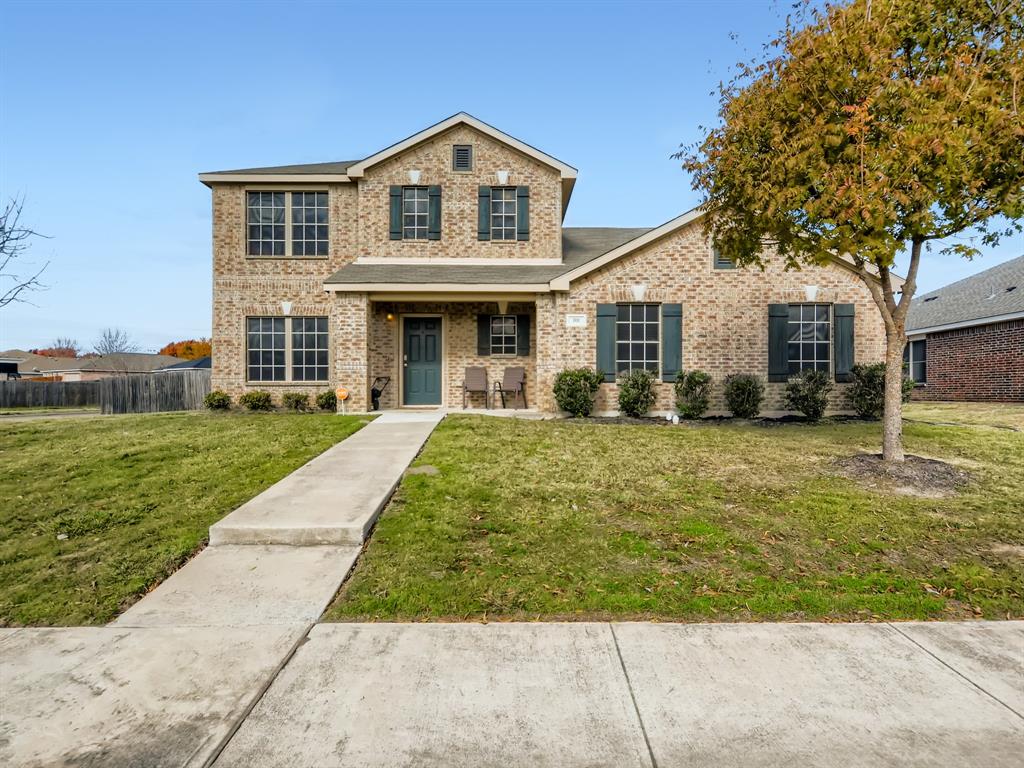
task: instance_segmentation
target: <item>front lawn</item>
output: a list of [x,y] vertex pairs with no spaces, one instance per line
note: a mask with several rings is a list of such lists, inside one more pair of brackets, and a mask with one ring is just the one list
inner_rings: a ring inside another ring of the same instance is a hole
[[186,413],[0,423],[0,625],[103,624],[186,561],[206,540],[209,526],[248,499],[361,427],[363,419],[331,415]]
[[836,474],[833,462],[839,457],[880,449],[880,425],[861,422],[768,425],[636,426],[452,416],[439,425],[417,462],[440,471],[407,475],[351,577],[324,618],[331,620],[503,619],[848,620],[1024,617],[1024,433],[980,427],[905,425],[908,452],[954,462],[974,477],[955,497],[937,498],[868,490]]

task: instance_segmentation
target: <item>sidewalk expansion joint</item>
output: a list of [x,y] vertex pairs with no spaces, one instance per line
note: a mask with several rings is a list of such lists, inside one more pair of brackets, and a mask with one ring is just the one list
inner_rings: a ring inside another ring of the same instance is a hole
[[635,694],[621,651],[613,623],[609,622],[608,624],[613,640],[616,652],[627,686],[634,709],[648,753],[652,768],[658,768],[658,764],[651,745],[650,741],[638,704]]

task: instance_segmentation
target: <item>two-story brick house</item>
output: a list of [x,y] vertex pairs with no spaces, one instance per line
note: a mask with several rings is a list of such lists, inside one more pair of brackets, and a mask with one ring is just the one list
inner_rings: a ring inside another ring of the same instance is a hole
[[660,381],[657,411],[672,409],[672,383],[681,369],[702,368],[718,381],[712,408],[722,409],[721,380],[730,373],[754,373],[769,381],[765,409],[781,409],[783,383],[791,372],[808,367],[826,368],[842,383],[853,362],[883,359],[885,332],[867,289],[841,257],[828,266],[789,271],[772,262],[765,270],[737,268],[712,250],[694,210],[655,228],[564,228],[562,224],[577,177],[575,168],[462,112],[362,160],[205,173],[199,177],[213,192],[213,386],[237,395],[252,389],[317,392],[342,386],[350,390],[352,411],[369,407],[369,383],[378,375],[392,378],[381,406],[461,406],[464,371],[469,365],[486,367],[490,382],[499,381],[506,366],[525,366],[530,407],[555,411],[552,383],[558,370],[585,365],[606,373],[596,410],[616,410],[615,372],[639,366],[655,371]]

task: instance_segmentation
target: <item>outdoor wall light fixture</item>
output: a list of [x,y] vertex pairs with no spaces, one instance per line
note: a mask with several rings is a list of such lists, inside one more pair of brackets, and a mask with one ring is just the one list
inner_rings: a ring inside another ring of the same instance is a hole
[[643,284],[636,284],[631,287],[631,291],[634,301],[639,302],[643,302],[646,292],[647,285]]
[[805,285],[804,287],[806,302],[814,302],[818,296],[819,288],[817,285]]
[[394,321],[395,317],[395,315],[391,312],[387,312],[386,315],[386,319],[389,323],[390,322]]
[[496,170],[496,177],[499,185],[503,186],[508,184],[509,176],[509,170]]
[[420,181],[421,175],[421,170],[410,170],[408,173],[409,180],[412,185],[418,185]]

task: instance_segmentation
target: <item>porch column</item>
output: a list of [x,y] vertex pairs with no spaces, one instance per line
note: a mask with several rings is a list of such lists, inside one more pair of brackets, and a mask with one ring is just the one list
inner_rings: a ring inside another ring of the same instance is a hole
[[533,400],[539,410],[553,413],[558,410],[553,393],[554,378],[562,366],[562,342],[557,312],[557,293],[537,294],[536,301],[536,380]]
[[350,412],[364,412],[369,409],[368,386],[368,351],[370,303],[367,294],[351,293],[337,293],[335,299],[335,322],[333,330],[334,376],[335,387],[343,387],[349,390],[349,397],[344,407]]

